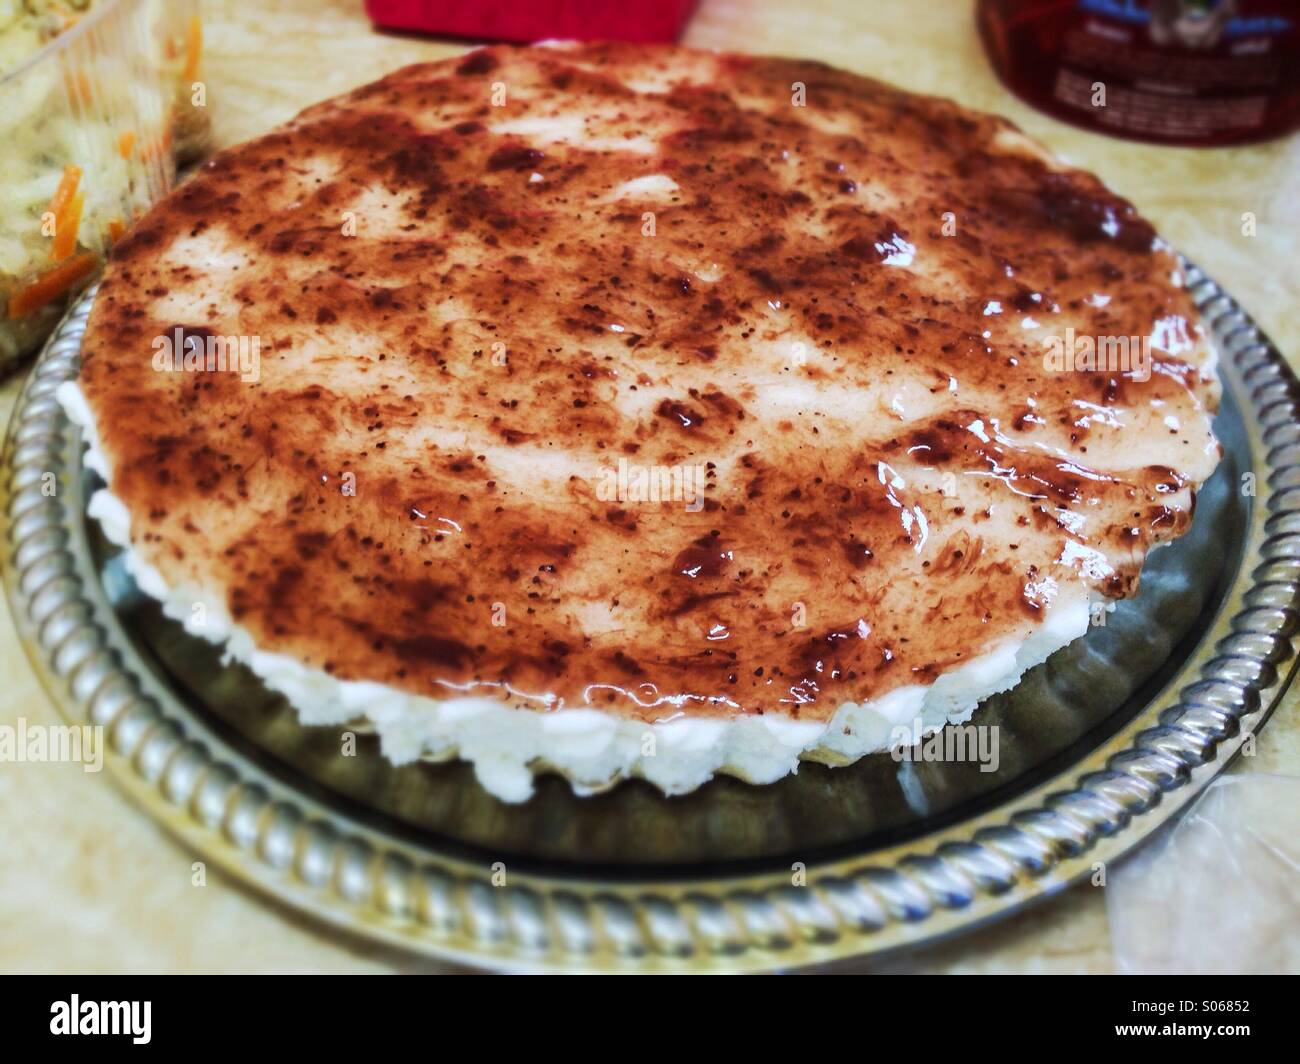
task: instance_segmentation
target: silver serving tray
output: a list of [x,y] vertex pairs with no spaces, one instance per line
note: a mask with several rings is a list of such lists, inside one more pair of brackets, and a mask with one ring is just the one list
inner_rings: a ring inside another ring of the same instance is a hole
[[[224,666],[214,648],[187,635],[138,592],[84,508],[97,479],[81,463],[82,442],[53,397],[58,384],[74,377],[93,291],[76,304],[42,353],[17,403],[6,446],[3,552],[5,585],[22,641],[48,692],[69,721],[104,726],[111,774],[145,809],[198,852],[236,877],[350,932],[430,955],[486,966],[531,969],[710,971],[792,967],[906,948],[1015,911],[1116,859],[1188,804],[1264,722],[1291,681],[1300,579],[1300,389],[1281,356],[1230,297],[1191,266],[1188,280],[1222,357],[1225,395],[1216,428],[1225,450],[1224,462],[1201,493],[1190,534],[1147,559],[1140,595],[979,711],[976,722],[1000,726],[1001,766],[990,774],[969,763],[901,763],[881,754],[842,769],[806,764],[797,775],[763,788],[722,777],[685,797],[667,799],[639,780],[579,799],[561,779],[543,778],[528,804],[505,806],[480,789],[464,764],[391,766],[364,735],[355,757],[341,757],[339,729],[300,727],[292,710],[238,665]],[[56,475],[57,494],[41,491],[48,472]]]

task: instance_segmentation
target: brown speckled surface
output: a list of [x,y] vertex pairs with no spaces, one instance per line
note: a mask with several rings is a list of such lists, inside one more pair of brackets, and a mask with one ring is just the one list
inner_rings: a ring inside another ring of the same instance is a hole
[[[193,886],[193,860],[122,798],[103,777],[85,774],[75,765],[0,765],[0,825],[7,842],[0,854],[0,967],[9,970],[409,971],[412,961],[330,936],[209,873],[206,886]],[[1149,148],[1081,133],[1034,114],[1000,88],[980,54],[965,1],[929,4],[922,20],[909,3],[863,5],[812,0],[780,10],[776,4],[705,2],[688,31],[686,44],[816,58],[919,91],[950,95],[969,106],[1003,112],[1076,165],[1092,170],[1151,219],[1167,238],[1226,283],[1285,352],[1300,351],[1300,324],[1292,310],[1300,300],[1300,280],[1286,266],[1300,237],[1292,206],[1300,191],[1300,146],[1295,141],[1217,152]],[[237,4],[208,3],[209,80],[218,138],[225,145],[258,133],[314,101],[372,79],[403,63],[451,55],[457,46],[370,35],[355,4],[274,3],[254,21]],[[929,971],[1108,972],[1114,967],[1102,892],[1085,886],[1023,916],[888,966]],[[0,664],[8,681],[0,697],[0,722],[56,720],[23,660],[6,615],[0,635]],[[1292,697],[1263,732],[1256,757],[1234,770],[1300,774],[1300,716]],[[1256,216],[1256,236],[1242,235],[1244,212]],[[6,415],[17,386],[11,380],[2,393]]]
[[[1030,633],[1086,585],[1113,597],[1132,593],[1148,547],[1186,531],[1194,490],[1219,459],[1208,425],[1219,392],[1190,298],[1149,223],[1085,172],[1056,169],[1003,122],[817,64],[692,50],[598,44],[569,49],[487,48],[464,60],[406,67],[211,160],[116,246],[86,331],[81,380],[136,548],[172,588],[203,588],[265,649],[288,654],[342,680],[379,682],[427,697],[472,693],[535,710],[589,706],[640,720],[777,713],[808,721],[941,675]],[[155,372],[152,339],[181,335],[259,338],[259,374]],[[1044,337],[1160,337],[1144,373],[1062,372],[1044,365]],[[609,499],[600,486],[620,460],[640,468],[702,470],[698,506]],[[583,137],[576,144],[536,130],[572,121]],[[491,104],[491,83],[510,86],[507,104]],[[804,106],[791,106],[790,84],[806,85]]]

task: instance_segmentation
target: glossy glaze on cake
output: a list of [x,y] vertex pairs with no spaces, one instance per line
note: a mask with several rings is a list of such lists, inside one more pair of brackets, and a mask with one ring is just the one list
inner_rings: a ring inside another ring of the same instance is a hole
[[[1060,600],[1133,594],[1145,552],[1187,529],[1195,490],[1219,460],[1209,421],[1219,397],[1210,355],[1173,258],[1131,206],[1089,175],[1057,164],[1004,121],[814,63],[636,46],[479,49],[455,61],[414,66],[311,110],[270,135],[222,153],[149,215],[116,250],[88,327],[81,385],[135,550],[171,586],[209,591],[254,643],[342,681],[367,681],[428,698],[478,696],[541,712],[585,706],[637,722],[767,715],[827,723],[840,707],[934,680],[997,647],[1027,640]],[[1071,335],[1152,339],[1150,373],[1062,372],[1044,365],[1046,343]],[[156,337],[257,337],[259,373],[154,371]],[[700,500],[609,497],[621,460],[626,471],[700,470]]]

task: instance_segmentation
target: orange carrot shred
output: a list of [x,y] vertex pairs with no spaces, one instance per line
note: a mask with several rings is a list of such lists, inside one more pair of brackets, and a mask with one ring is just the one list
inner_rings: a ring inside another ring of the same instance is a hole
[[95,90],[87,74],[83,71],[69,71],[64,71],[63,78],[70,102],[76,107],[88,106],[95,100]]
[[120,135],[118,143],[118,151],[122,158],[129,160],[134,150],[136,138],[136,133],[132,130],[126,130]]
[[54,216],[57,221],[68,203],[76,192],[82,171],[80,167],[72,164],[66,165],[58,186],[52,198],[48,209]]
[[84,191],[78,191],[66,206],[61,215],[56,216],[56,230],[51,249],[51,259],[55,262],[60,262],[69,257],[75,249],[85,198]]
[[202,47],[202,29],[200,17],[196,14],[191,17],[188,26],[185,51],[185,61],[182,72],[182,79],[191,80],[197,73]]
[[42,307],[67,292],[75,283],[93,270],[98,262],[98,257],[92,253],[84,253],[67,260],[45,272],[28,285],[13,294],[10,299],[7,313],[11,320],[23,317]]
[[114,243],[121,239],[125,232],[125,226],[121,218],[113,218],[107,224],[107,229],[110,241]]

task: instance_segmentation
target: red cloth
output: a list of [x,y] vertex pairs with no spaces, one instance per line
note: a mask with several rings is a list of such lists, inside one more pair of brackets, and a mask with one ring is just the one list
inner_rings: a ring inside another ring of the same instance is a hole
[[529,42],[547,39],[595,40],[600,39],[640,42],[674,42],[695,5],[695,0],[366,0],[366,11],[373,22],[380,27],[481,40]]

